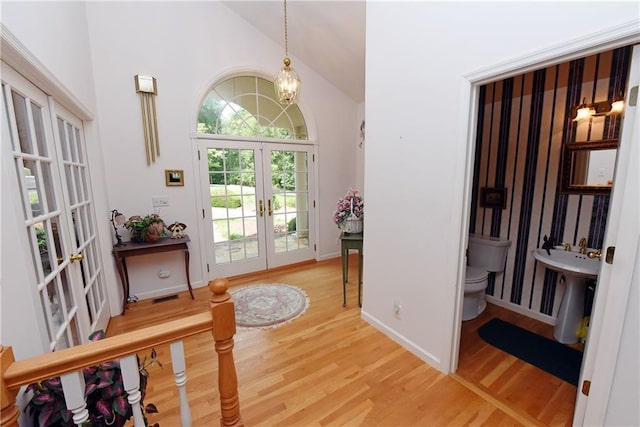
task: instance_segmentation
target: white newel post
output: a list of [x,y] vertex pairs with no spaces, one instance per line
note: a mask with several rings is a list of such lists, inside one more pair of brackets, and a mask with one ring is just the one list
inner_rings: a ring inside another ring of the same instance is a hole
[[141,407],[140,404],[141,399],[139,369],[137,355],[135,354],[120,358],[120,362],[123,379],[124,387],[128,394],[128,401],[132,408],[135,427],[144,427],[145,425]]
[[76,425],[80,426],[89,419],[89,413],[84,396],[85,386],[83,371],[80,370],[61,375],[60,377],[67,409],[71,410],[73,414],[73,420]]
[[177,341],[170,344],[170,349],[174,374],[175,378],[175,382],[178,388],[180,405],[181,423],[182,427],[191,427],[191,414],[185,385],[187,381],[183,341]]

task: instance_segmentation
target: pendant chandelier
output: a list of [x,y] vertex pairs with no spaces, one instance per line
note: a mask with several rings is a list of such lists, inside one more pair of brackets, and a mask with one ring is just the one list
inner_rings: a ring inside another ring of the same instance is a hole
[[284,30],[285,52],[285,58],[282,60],[284,65],[278,74],[275,76],[274,83],[276,94],[280,103],[284,105],[296,104],[301,84],[300,80],[294,69],[290,66],[291,62],[290,58],[288,56],[288,43],[287,20],[287,9],[286,0],[284,0]]

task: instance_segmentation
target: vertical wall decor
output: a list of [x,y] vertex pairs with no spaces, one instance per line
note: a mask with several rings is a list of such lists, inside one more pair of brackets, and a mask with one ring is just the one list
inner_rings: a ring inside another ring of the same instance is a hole
[[157,95],[157,87],[156,80],[153,76],[138,75],[134,76],[136,91],[140,96],[140,102],[142,117],[147,165],[155,161],[156,157],[160,155],[160,151],[158,135],[156,110],[155,101],[155,95]]

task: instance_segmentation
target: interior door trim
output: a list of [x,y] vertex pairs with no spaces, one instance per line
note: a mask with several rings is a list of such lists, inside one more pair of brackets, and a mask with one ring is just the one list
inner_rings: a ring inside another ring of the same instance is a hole
[[37,87],[49,95],[83,121],[94,119],[94,113],[78,98],[53,74],[42,63],[25,45],[21,43],[3,23],[0,23],[0,43],[2,47],[0,54],[0,58],[20,74],[27,77]]

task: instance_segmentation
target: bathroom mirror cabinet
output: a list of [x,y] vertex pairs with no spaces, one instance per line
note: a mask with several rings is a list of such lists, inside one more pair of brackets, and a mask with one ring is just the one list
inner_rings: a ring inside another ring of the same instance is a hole
[[565,193],[576,194],[609,195],[611,190],[618,146],[618,139],[574,142],[563,145],[561,169],[561,191]]

